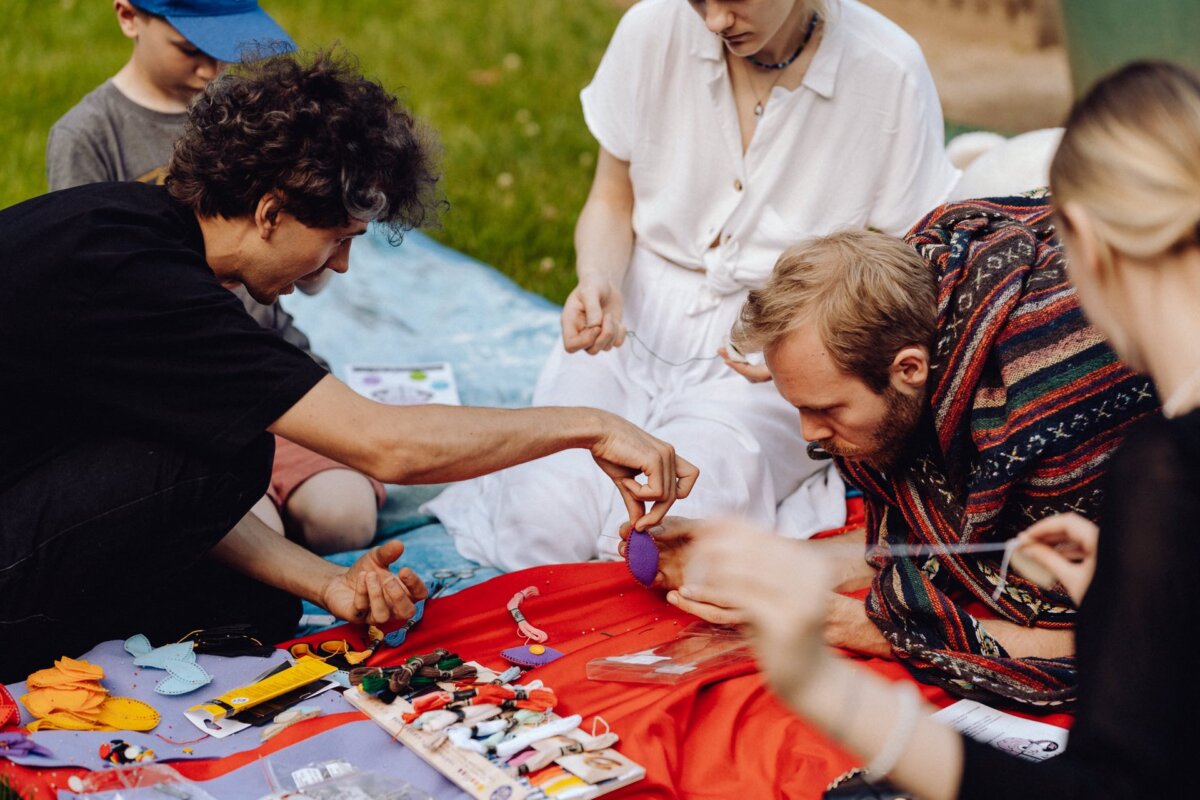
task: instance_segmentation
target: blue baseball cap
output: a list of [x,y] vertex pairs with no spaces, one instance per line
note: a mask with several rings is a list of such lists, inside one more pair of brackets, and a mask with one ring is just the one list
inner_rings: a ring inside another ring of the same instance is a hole
[[271,52],[288,52],[296,49],[296,45],[287,33],[261,8],[256,0],[131,0],[132,4],[141,10],[164,18],[196,47],[208,55],[221,61],[236,62],[241,60],[243,53],[264,50]]

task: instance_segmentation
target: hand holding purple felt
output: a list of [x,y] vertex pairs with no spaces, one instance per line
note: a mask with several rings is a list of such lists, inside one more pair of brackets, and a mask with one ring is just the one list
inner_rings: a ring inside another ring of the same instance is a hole
[[390,571],[389,566],[400,557],[404,549],[403,542],[392,540],[368,551],[346,570],[330,577],[321,594],[323,607],[340,618],[351,621],[359,621],[374,625],[382,625],[392,621],[406,621],[416,613],[415,602],[426,598],[427,590],[420,578],[408,568],[401,569],[398,575]]
[[[718,527],[704,521],[680,517],[666,517],[663,523],[635,536],[626,524],[619,530],[622,541],[618,546],[618,552],[625,557],[633,577],[651,588],[668,590],[666,600],[682,610],[714,624],[738,624],[745,620],[739,611],[734,609],[683,595],[679,590],[684,581],[684,571],[692,553],[692,546],[697,530],[703,530],[708,535],[720,535]],[[647,553],[647,547],[656,547],[657,554]],[[649,572],[651,565],[656,568],[653,577]],[[650,576],[650,582],[641,579]]]
[[[672,516],[664,518],[660,524],[647,529],[642,535],[642,544],[638,547],[643,547],[648,540],[657,551],[655,570],[649,583],[642,582],[652,588],[676,589],[682,584],[684,564],[688,556],[688,548],[692,540],[692,532],[695,527],[704,523],[700,520]],[[632,531],[630,524],[622,524],[619,533],[621,541],[618,545],[618,553],[630,563],[633,555],[629,543]],[[644,563],[650,560],[646,555],[637,556],[638,561]],[[631,573],[635,566],[631,563]],[[638,565],[637,570],[644,569]]]

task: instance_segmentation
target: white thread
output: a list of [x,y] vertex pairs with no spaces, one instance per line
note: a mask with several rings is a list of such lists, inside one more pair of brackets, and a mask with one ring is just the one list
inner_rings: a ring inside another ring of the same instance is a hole
[[537,741],[568,732],[575,729],[582,721],[582,717],[578,715],[572,715],[536,727],[502,742],[496,746],[496,755],[501,758],[507,758],[528,747]]
[[992,597],[994,601],[998,601],[1007,583],[1007,577],[1011,559],[1013,553],[1019,544],[1019,540],[1014,537],[1005,544],[1004,553],[1001,563],[1000,570],[999,582]]

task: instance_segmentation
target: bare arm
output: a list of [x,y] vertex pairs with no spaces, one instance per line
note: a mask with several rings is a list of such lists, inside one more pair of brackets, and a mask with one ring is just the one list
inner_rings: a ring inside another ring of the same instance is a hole
[[569,353],[583,349],[592,354],[620,345],[624,341],[622,284],[632,252],[633,240],[632,217],[634,198],[628,162],[621,161],[601,147],[596,172],[588,198],[581,212],[575,231],[578,283],[563,306],[562,325],[564,345]]
[[409,619],[415,611],[414,601],[426,597],[426,589],[418,576],[405,567],[396,576],[387,567],[400,556],[404,548],[402,543],[394,540],[367,552],[349,569],[333,564],[279,535],[250,512],[217,545],[212,552],[218,560],[259,581],[315,603],[343,619],[381,624],[393,619]]
[[[873,758],[885,748],[900,722],[901,703],[895,686],[875,674],[844,660],[825,655],[806,683],[780,696],[791,708],[828,732],[843,745],[865,760]],[[937,709],[922,702],[918,720],[888,778],[926,800],[949,800],[957,796],[963,770],[963,750],[960,736],[952,729],[928,717]]]
[[[699,472],[691,464],[676,455],[673,448],[613,414],[589,408],[558,408],[498,409],[433,405],[388,406],[363,398],[335,378],[328,375],[269,427],[270,431],[388,483],[432,483],[466,479],[535,459],[567,448],[588,448],[600,468],[618,485],[635,525],[656,525],[676,498],[688,495]],[[643,514],[645,501],[655,502],[649,513]],[[647,478],[644,486],[634,479],[641,473]]]

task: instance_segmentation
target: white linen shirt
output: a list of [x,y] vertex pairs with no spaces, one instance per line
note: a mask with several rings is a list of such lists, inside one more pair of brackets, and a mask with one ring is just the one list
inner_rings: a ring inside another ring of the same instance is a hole
[[809,237],[847,228],[873,227],[898,236],[944,200],[959,176],[945,156],[943,118],[934,84],[917,43],[896,25],[855,0],[834,0],[824,33],[800,87],[793,91],[775,86],[745,154],[722,43],[685,0],[642,0],[624,15],[590,85],[580,93],[586,123],[602,148],[629,164],[634,196],[632,225],[638,245],[679,266],[707,272],[699,296],[690,300],[693,315],[716,307],[722,296],[763,285],[781,251]]

